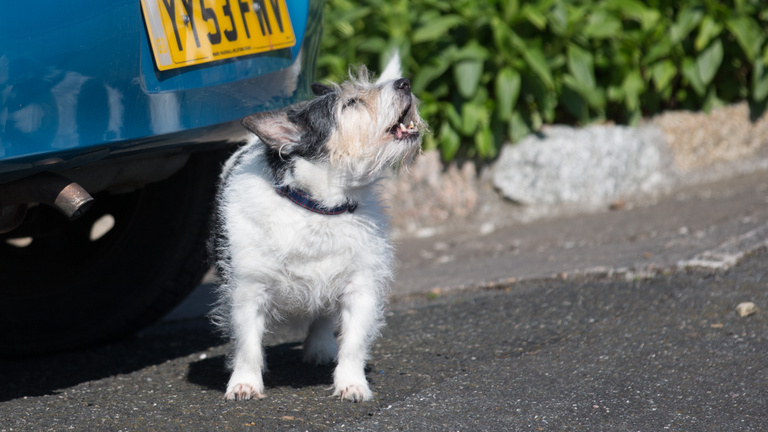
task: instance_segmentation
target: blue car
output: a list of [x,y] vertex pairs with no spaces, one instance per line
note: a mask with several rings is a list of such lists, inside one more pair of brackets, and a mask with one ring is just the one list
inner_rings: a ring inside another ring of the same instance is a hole
[[107,341],[131,334],[161,317],[196,287],[207,270],[206,241],[218,174],[223,160],[246,134],[239,119],[255,112],[279,108],[310,97],[322,26],[323,0],[121,0],[106,2],[44,0],[40,2],[7,2],[0,17],[0,354],[15,355],[55,351]]

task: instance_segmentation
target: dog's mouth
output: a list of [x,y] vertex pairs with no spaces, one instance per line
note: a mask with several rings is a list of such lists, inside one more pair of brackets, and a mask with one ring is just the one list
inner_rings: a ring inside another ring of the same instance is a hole
[[[420,133],[413,120],[408,118],[411,113],[412,104],[409,104],[402,112],[395,124],[388,129],[389,133],[393,135],[396,140],[400,140],[416,138],[418,137]],[[406,127],[406,121],[408,124]]]

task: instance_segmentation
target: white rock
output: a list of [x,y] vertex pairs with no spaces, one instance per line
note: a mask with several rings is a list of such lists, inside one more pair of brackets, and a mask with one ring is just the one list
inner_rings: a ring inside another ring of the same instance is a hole
[[549,126],[539,134],[530,135],[516,144],[505,146],[493,170],[493,184],[509,199],[526,204],[561,204],[574,203],[592,206],[606,205],[616,199],[638,192],[655,192],[671,184],[670,172],[672,164],[662,131],[654,126],[632,127],[596,125],[583,128],[574,128],[563,126]]
[[757,312],[758,310],[757,306],[752,302],[742,302],[736,306],[736,311],[740,318],[746,317],[753,314]]

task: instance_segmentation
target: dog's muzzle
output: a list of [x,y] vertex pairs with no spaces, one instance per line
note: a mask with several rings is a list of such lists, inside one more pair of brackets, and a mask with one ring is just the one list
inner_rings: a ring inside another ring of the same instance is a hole
[[419,138],[420,133],[413,120],[413,114],[412,110],[413,106],[413,97],[411,93],[411,89],[410,80],[406,78],[400,78],[394,82],[394,88],[400,93],[401,97],[407,98],[407,105],[402,111],[400,116],[397,120],[394,125],[389,128],[389,132],[394,136],[396,140],[411,139]]

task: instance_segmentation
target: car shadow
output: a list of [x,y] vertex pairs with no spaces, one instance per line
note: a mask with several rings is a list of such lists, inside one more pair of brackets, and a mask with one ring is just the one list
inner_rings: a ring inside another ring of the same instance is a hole
[[199,319],[159,323],[138,335],[109,344],[72,351],[40,356],[0,359],[0,402],[18,398],[55,394],[57,390],[119,374],[131,373],[146,367],[184,356],[226,343],[216,332],[212,325],[204,318]]
[[[174,359],[200,352],[208,352],[227,343],[218,333],[216,328],[205,318],[158,323],[136,336],[105,345],[49,355],[22,358],[0,359],[0,402],[26,397],[44,396],[57,393],[62,389],[120,374],[127,374]],[[317,386],[321,385],[331,387],[333,365],[312,366],[303,362],[300,342],[288,342],[276,341],[274,345],[265,348],[269,370],[263,375],[266,388]],[[214,355],[190,363],[187,378],[189,382],[223,393],[229,377],[225,355]]]

